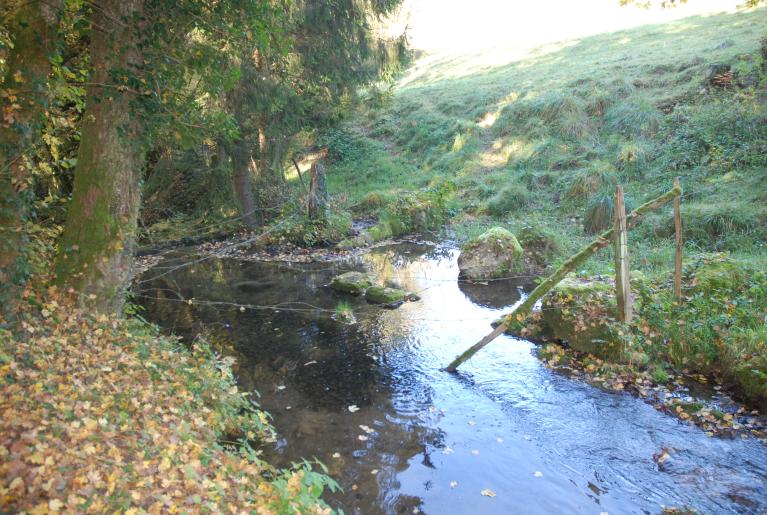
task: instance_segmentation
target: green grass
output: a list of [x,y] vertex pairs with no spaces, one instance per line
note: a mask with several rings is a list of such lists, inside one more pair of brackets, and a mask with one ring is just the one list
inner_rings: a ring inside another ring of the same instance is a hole
[[[516,61],[493,67],[478,67],[475,55],[457,55],[428,59],[403,77],[391,97],[357,113],[342,127],[321,136],[319,142],[330,150],[329,188],[344,205],[375,214],[404,191],[426,190],[437,179],[456,185],[454,195],[447,203],[456,237],[461,241],[495,224],[517,231],[526,226],[542,227],[556,235],[558,254],[549,256],[553,265],[588,241],[583,222],[589,208],[619,183],[624,185],[628,199],[637,205],[669,189],[674,178],[680,176],[685,193],[683,205],[688,251],[730,250],[737,259],[764,263],[767,216],[767,93],[759,53],[760,38],[765,35],[766,8],[756,10],[696,17],[595,36],[543,47]],[[647,273],[668,273],[674,260],[670,208],[651,215],[630,234],[631,266]],[[730,63],[738,81],[750,85],[723,90],[713,89],[705,81],[705,72],[712,63]],[[585,265],[589,270],[603,272],[613,267],[610,252],[604,252]]]

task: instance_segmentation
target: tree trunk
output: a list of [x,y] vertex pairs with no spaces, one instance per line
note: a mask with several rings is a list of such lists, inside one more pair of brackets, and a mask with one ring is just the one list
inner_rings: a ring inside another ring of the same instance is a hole
[[123,76],[136,74],[141,66],[140,37],[140,20],[143,0],[102,0],[94,13],[95,23],[91,37],[90,54],[93,70],[89,85],[86,90],[86,108],[84,114],[72,198],[55,265],[58,283],[66,285],[79,294],[80,304],[102,312],[120,311],[132,273],[132,258],[140,199],[140,180],[145,148],[141,142],[142,127],[130,105],[136,96],[129,89],[115,87],[115,82]]
[[308,216],[312,221],[322,217],[324,214],[327,202],[327,184],[324,166],[319,162],[314,162],[311,167],[310,188],[308,198]]
[[239,204],[242,219],[246,226],[251,229],[258,227],[259,223],[259,219],[256,202],[253,190],[253,183],[252,179],[253,169],[255,165],[248,145],[246,140],[240,138],[232,143],[231,153],[233,173],[233,188]]
[[49,57],[56,47],[58,23],[62,8],[62,0],[51,0],[46,2],[24,2],[17,9],[7,27],[14,45],[8,54],[5,75],[0,78],[0,102],[3,106],[0,121],[0,319],[12,320],[17,306],[20,291],[23,287],[28,275],[25,252],[27,240],[24,228],[31,198],[31,175],[25,154],[36,140],[45,121],[46,98],[46,81],[51,69]]

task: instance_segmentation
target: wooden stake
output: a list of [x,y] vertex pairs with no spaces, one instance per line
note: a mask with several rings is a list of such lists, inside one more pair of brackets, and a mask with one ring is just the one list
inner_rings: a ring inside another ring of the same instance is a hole
[[[524,301],[513,311],[504,317],[504,322],[498,326],[491,332],[454,359],[445,370],[449,372],[455,372],[460,365],[466,361],[501,334],[506,331],[513,322],[521,324],[538,300],[561,281],[568,273],[575,269],[589,257],[600,249],[609,245],[613,237],[613,227],[601,234],[587,246],[564,262],[556,271],[537,286]],[[626,218],[627,229],[633,227],[641,220],[643,215],[658,208],[672,200],[676,196],[681,194],[681,189],[676,187],[657,198],[645,203],[629,214]]]
[[615,268],[616,295],[619,321],[627,323],[631,322],[633,307],[630,284],[628,256],[627,235],[626,218],[623,187],[619,185],[616,189],[614,200],[614,230]]
[[683,243],[681,209],[681,186],[678,176],[674,181],[674,188],[679,189],[680,194],[676,195],[673,202],[674,210],[675,234],[675,245],[676,243],[675,258],[674,287],[674,295],[677,302],[681,301],[682,291],[682,276],[683,254]]

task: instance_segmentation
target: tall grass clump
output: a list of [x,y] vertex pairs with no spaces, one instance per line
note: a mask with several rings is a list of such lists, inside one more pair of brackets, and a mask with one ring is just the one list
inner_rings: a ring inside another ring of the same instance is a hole
[[624,143],[619,147],[616,158],[617,165],[620,170],[628,172],[641,172],[648,164],[652,160],[653,152],[653,147],[651,143],[643,140],[635,140]]
[[530,107],[532,112],[545,122],[556,126],[565,138],[580,139],[589,136],[592,130],[591,120],[586,110],[586,106],[583,100],[575,95],[556,91],[547,93],[531,101]]
[[621,134],[628,137],[639,136],[652,137],[657,133],[661,125],[663,119],[662,114],[653,104],[646,100],[642,99],[633,99],[633,100],[617,103],[605,111],[604,119],[606,128],[611,132]]
[[610,227],[613,221],[614,213],[614,198],[611,193],[604,191],[598,193],[591,197],[588,204],[584,215],[583,224],[584,232],[588,234],[596,234]]
[[579,170],[572,174],[567,180],[568,184],[566,192],[567,197],[571,199],[584,199],[588,198],[601,190],[604,190],[617,183],[616,169],[610,164],[600,160],[594,160],[587,168]]
[[504,187],[489,199],[481,207],[481,211],[493,216],[504,216],[518,209],[528,206],[532,201],[530,193],[522,183],[513,183]]

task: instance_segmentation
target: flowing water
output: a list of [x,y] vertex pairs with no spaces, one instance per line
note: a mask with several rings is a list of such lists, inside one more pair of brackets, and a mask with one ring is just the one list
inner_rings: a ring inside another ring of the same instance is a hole
[[[456,355],[491,329],[489,324],[521,298],[523,285],[509,281],[480,286],[458,281],[457,252],[452,247],[421,242],[390,245],[344,262],[301,265],[250,262],[209,258],[173,271],[188,255],[169,260],[144,273],[139,294],[150,320],[188,339],[203,332],[236,359],[235,372],[242,387],[260,392],[260,404],[273,415],[280,439],[269,460],[278,465],[315,457],[325,463],[344,491],[326,497],[330,504],[349,513],[414,513],[449,514],[515,513],[659,513],[663,506],[693,507],[704,513],[767,513],[767,447],[753,439],[709,439],[703,431],[663,414],[631,395],[609,393],[547,369],[536,358],[534,344],[502,335],[453,375],[440,371]],[[326,286],[334,274],[350,270],[366,270],[423,298],[391,310],[367,304],[364,299],[335,292]],[[333,313],[340,302],[349,303],[356,322],[345,322]],[[671,458],[659,469],[652,457],[663,448],[673,449]]]

